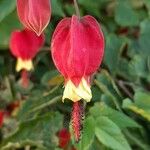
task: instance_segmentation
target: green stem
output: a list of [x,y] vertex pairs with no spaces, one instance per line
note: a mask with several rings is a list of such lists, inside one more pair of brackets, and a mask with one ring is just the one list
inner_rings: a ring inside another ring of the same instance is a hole
[[39,106],[34,108],[30,111],[28,112],[31,113],[32,111],[32,113],[39,110],[51,105],[58,102],[58,100],[59,102],[62,96],[58,96],[45,103]]
[[46,92],[42,95],[45,97],[51,94],[56,91],[59,87],[59,85],[56,86],[49,91],[50,92]]
[[79,7],[77,1],[78,0],[74,0],[74,3],[76,14],[80,20],[80,14]]

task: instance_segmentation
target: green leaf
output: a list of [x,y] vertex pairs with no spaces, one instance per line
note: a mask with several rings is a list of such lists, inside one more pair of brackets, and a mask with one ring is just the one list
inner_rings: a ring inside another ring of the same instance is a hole
[[16,0],[0,0],[0,22],[14,10],[16,5]]
[[149,54],[150,56],[150,51],[149,50],[150,44],[149,40],[150,36],[150,19],[146,19],[148,20],[144,20],[140,25],[141,30],[139,38],[140,53],[142,55],[148,56]]
[[119,64],[117,68],[117,74],[123,77],[124,78],[129,80],[130,81],[134,81],[136,79],[134,75],[132,74],[134,73],[129,71],[130,63],[127,59],[123,58],[120,57],[119,59],[119,63],[117,64]]
[[51,0],[52,10],[52,14],[58,16],[64,17],[64,15],[65,15],[63,10],[62,7],[62,2],[61,4],[60,0]]
[[115,20],[119,25],[124,26],[134,26],[138,25],[139,21],[138,17],[136,13],[133,9],[130,3],[128,2],[130,1],[125,1],[119,0],[116,8],[115,15]]
[[60,85],[64,80],[62,76],[61,76],[57,70],[53,70],[55,71],[50,71],[45,73],[41,79],[41,82],[43,85],[52,86]]
[[148,13],[150,17],[150,1],[148,0],[144,0],[144,2],[148,10]]
[[149,121],[150,121],[150,94],[141,92],[137,92],[134,97],[134,101],[135,101],[134,103],[129,99],[128,98],[124,100],[123,105],[124,108],[127,109],[128,109],[136,113],[137,114],[138,114]]
[[38,117],[35,119],[24,122],[19,125],[19,127],[15,133],[9,137],[5,139],[1,146],[1,150],[8,150],[13,143],[14,146],[21,147],[23,143],[23,145],[28,145],[29,143],[33,143],[36,147],[48,150],[49,149],[54,149],[54,147],[56,147],[58,141],[56,137],[56,133],[62,126],[62,117],[59,113],[55,112],[57,113],[49,113],[40,117]]
[[90,117],[86,118],[86,119],[84,123],[83,129],[82,133],[83,132],[81,139],[81,140],[77,145],[78,150],[88,150],[91,145],[93,142],[95,134],[95,121],[93,117]]
[[99,7],[101,5],[96,4],[100,2],[101,1],[96,1],[86,0],[86,4],[84,0],[78,0],[79,4],[83,6],[84,8],[90,12],[90,14],[91,14],[98,17],[100,16]]
[[23,121],[27,120],[31,118],[33,118],[41,111],[45,108],[49,106],[58,102],[59,101],[61,101],[61,96],[59,92],[59,87],[54,87],[54,89],[53,89],[47,93],[46,91],[45,93],[39,90],[35,90],[34,93],[33,91],[31,96],[30,94],[30,98],[25,101],[20,109],[19,113],[18,111],[18,115],[17,119],[22,122]]
[[111,78],[108,72],[104,70],[102,70],[101,73],[97,74],[96,78],[98,78],[94,80],[94,82],[96,85],[100,90],[101,91],[107,96],[109,97],[108,102],[109,100],[109,103],[115,106],[119,109],[120,109],[119,98],[121,101],[121,96],[122,98],[121,94],[118,89],[113,79],[114,78]]
[[14,31],[16,29],[20,29],[21,26],[18,20],[18,18],[16,14],[16,12],[14,12],[12,13],[0,23],[0,47],[1,49],[8,48],[9,46],[9,39],[12,31]]
[[150,71],[149,71],[147,63],[148,63],[148,58],[147,56],[143,57],[145,56],[142,57],[141,55],[135,55],[131,61],[130,60],[129,69],[129,73],[136,78],[142,77],[148,79],[150,78]]
[[135,101],[135,103],[136,105],[141,107],[142,108],[147,110],[150,111],[150,93],[138,92],[137,92],[134,97]]
[[133,127],[131,128],[135,127],[138,128],[141,126],[139,125],[132,119],[126,115],[109,107],[103,103],[95,103],[95,105],[90,109],[90,113],[94,118],[98,118],[99,116],[106,117],[107,117],[111,120],[118,126],[119,126],[119,128],[123,129],[129,127]]
[[112,74],[115,74],[117,69],[119,57],[122,51],[122,48],[126,42],[125,43],[125,39],[123,42],[123,38],[120,38],[113,34],[111,34],[107,36],[106,39],[106,46],[105,51],[104,62],[108,67]]
[[127,141],[124,136],[121,132],[120,128],[112,121],[106,117],[98,117],[96,121],[96,123],[95,134],[99,141],[108,147],[115,150],[131,150],[131,149]]

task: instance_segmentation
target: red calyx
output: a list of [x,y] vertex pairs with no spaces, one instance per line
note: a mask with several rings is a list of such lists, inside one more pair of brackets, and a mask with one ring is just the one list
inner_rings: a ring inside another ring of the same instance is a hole
[[52,56],[55,64],[57,68],[62,74],[65,78],[66,80],[69,79],[76,85],[78,85],[79,84],[82,77],[88,77],[90,76],[97,70],[101,63],[103,57],[104,51],[104,39],[103,34],[100,28],[99,24],[96,20],[96,19],[91,16],[85,16],[80,19],[76,16],[72,16],[72,18],[66,18],[61,21],[56,28],[53,35],[52,39],[52,43],[51,47],[52,51]]
[[33,32],[29,30],[25,29],[21,31],[17,30],[12,32],[10,39],[10,49],[13,55],[18,58],[18,57],[22,59],[22,60],[26,60],[33,59],[41,47],[43,46],[44,42],[44,37],[43,33],[41,36],[38,36]]
[[19,18],[23,25],[27,28],[33,31],[39,36],[47,26],[50,20],[51,14],[51,7],[50,0],[17,0],[17,10]]

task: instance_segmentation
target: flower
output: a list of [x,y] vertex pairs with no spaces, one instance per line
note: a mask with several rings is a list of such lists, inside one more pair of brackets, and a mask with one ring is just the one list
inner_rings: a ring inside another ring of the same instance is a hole
[[33,32],[29,30],[25,29],[21,31],[17,30],[13,32],[12,33],[10,39],[10,48],[11,52],[17,59],[16,71],[18,72],[23,69],[29,71],[33,69],[33,65],[32,60],[35,56],[41,47],[43,46],[44,42],[44,35],[38,36]]
[[38,35],[40,35],[47,26],[50,20],[51,14],[51,7],[50,0],[17,0],[17,10],[19,18],[23,25],[27,28],[33,31]]
[[22,83],[23,87],[27,87],[28,85],[28,75],[27,71],[29,71],[33,69],[33,65],[32,60],[36,55],[40,48],[43,46],[44,42],[44,36],[43,34],[39,36],[38,36],[33,32],[27,29],[25,29],[21,31],[17,30],[13,32],[12,33],[10,39],[10,48],[11,52],[17,59],[16,71],[18,72],[22,70]]
[[69,132],[66,128],[61,129],[58,133],[59,141],[59,146],[60,148],[64,148],[68,146],[69,143],[71,138],[71,134]]
[[96,20],[96,19],[91,16],[88,15],[83,17],[79,19],[77,16],[73,15],[72,18],[65,18],[59,23],[54,32],[52,39],[52,43],[51,47],[52,55],[54,62],[57,68],[65,78],[65,87],[63,97],[63,101],[67,98],[73,101],[74,102],[76,102],[82,99],[86,100],[88,102],[91,100],[92,96],[90,86],[90,78],[93,73],[98,69],[102,61],[103,56],[104,52],[104,37],[99,24]]

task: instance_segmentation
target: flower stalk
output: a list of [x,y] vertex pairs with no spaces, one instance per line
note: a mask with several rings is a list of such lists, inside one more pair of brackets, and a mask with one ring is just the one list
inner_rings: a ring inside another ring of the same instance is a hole
[[80,17],[81,19],[79,7],[77,1],[78,0],[74,0],[74,5],[76,13],[76,14],[80,20]]

